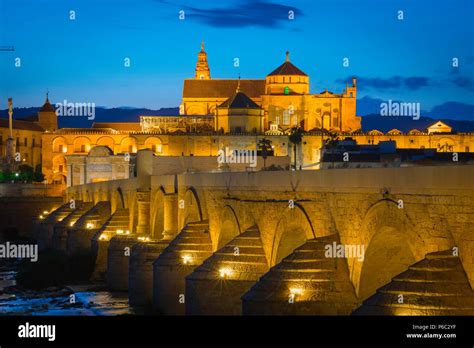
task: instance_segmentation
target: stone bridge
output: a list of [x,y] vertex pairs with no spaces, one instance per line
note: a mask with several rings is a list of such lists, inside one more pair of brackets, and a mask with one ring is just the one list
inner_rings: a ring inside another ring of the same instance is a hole
[[90,247],[96,260],[95,278],[105,277],[111,289],[128,291],[131,305],[148,306],[160,314],[243,315],[351,315],[377,314],[384,315],[474,315],[474,184],[474,166],[452,166],[302,171],[280,171],[201,173],[190,173],[175,175],[152,175],[139,168],[137,178],[75,186],[68,189],[65,204],[37,223],[36,234],[42,245],[51,245],[69,252]]

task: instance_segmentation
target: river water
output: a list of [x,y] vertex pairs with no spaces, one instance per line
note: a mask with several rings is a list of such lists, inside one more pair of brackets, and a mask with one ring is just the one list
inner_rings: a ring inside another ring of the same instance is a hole
[[17,273],[13,270],[3,269],[0,272],[0,315],[57,316],[111,316],[129,314],[139,314],[129,306],[127,292],[113,292],[102,290],[104,287],[98,287],[97,284],[88,284],[68,286],[66,289],[62,288],[58,288],[39,291],[16,291],[12,293],[4,290],[8,287],[16,285],[15,277]]

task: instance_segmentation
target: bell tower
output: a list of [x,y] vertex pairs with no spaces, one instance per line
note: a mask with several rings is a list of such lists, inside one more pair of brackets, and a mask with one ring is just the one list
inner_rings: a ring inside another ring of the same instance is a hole
[[56,131],[58,127],[57,116],[56,112],[54,108],[50,103],[48,94],[47,92],[45,102],[38,112],[38,122],[41,127],[46,131],[52,132]]
[[207,54],[204,49],[204,42],[202,42],[201,45],[201,50],[198,54],[198,60],[196,64],[195,75],[195,79],[202,80],[209,80],[211,79],[209,66],[208,63],[207,58]]

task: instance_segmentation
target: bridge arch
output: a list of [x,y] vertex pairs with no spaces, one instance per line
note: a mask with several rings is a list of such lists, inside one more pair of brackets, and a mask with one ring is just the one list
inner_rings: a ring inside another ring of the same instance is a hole
[[349,266],[353,283],[359,297],[362,301],[374,294],[377,289],[390,282],[392,278],[406,270],[410,266],[424,257],[423,248],[419,248],[423,241],[415,230],[415,226],[411,223],[403,210],[398,208],[398,202],[386,199],[376,203],[370,207],[365,215],[358,235],[365,251],[362,263],[356,259],[348,259]]
[[194,187],[189,187],[186,191],[184,195],[183,202],[179,202],[179,204],[184,203],[184,212],[180,220],[182,221],[181,228],[190,222],[203,221],[203,214],[200,199],[196,190]]
[[217,250],[223,247],[233,239],[237,236],[242,233],[240,224],[235,211],[230,205],[226,205],[223,209],[222,213],[220,217],[220,229],[217,240]]
[[290,209],[285,206],[285,213],[283,213],[276,226],[270,256],[270,266],[272,267],[280,262],[284,258],[293,252],[295,248],[299,247],[309,239],[315,238],[313,227],[308,215],[302,206],[295,203],[294,208]]

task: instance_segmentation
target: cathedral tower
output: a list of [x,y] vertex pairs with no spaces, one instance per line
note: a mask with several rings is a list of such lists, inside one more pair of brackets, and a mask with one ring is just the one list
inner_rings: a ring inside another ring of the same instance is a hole
[[56,112],[54,108],[51,104],[48,97],[48,92],[46,95],[46,99],[44,104],[40,109],[38,113],[38,122],[41,127],[46,131],[50,131],[51,132],[56,131],[58,127],[57,116]]
[[208,63],[207,58],[207,54],[204,50],[204,42],[202,42],[201,45],[201,50],[198,54],[198,60],[196,64],[195,75],[195,79],[204,80],[209,80],[211,79],[209,66]]

